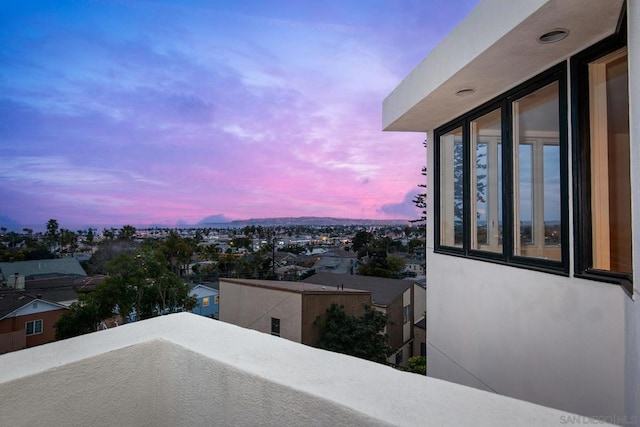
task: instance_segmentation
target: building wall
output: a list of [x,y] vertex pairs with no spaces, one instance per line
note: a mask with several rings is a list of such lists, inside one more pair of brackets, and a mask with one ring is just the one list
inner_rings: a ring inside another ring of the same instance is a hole
[[412,287],[411,287],[404,291],[402,299],[403,308],[404,310],[404,306],[409,306],[410,308],[409,316],[404,320],[404,312],[402,322],[403,320],[402,336],[403,342],[406,342],[412,338],[413,320],[413,298]]
[[[434,223],[427,224],[427,261],[428,265],[427,316],[428,331],[427,352],[427,375],[590,416],[605,417],[614,423],[633,424],[640,422],[640,310],[638,306],[638,274],[640,267],[640,217],[633,214],[635,300],[630,299],[619,286],[444,255],[434,253]],[[640,19],[640,3],[627,1],[628,12],[629,74],[635,77],[640,71],[640,29],[630,23]],[[640,136],[640,85],[637,79],[630,78],[631,164],[640,164],[638,141]],[[632,211],[640,213],[640,168],[632,168]],[[433,171],[433,144],[428,144],[427,169]],[[432,214],[434,204],[433,195],[428,192],[428,210]],[[426,187],[433,188],[434,177],[430,173]],[[433,133],[429,132],[427,139],[433,142]],[[570,212],[570,228],[574,215]]]
[[220,320],[235,325],[271,334],[271,318],[280,318],[280,336],[296,342],[301,342],[302,336],[301,330],[302,318],[302,294],[281,290],[277,290],[226,282],[222,279],[219,285],[220,305],[219,312]]
[[[625,389],[626,395],[625,404],[627,421],[634,420],[640,425],[640,309],[638,300],[640,292],[638,285],[640,278],[640,220],[637,214],[640,210],[640,193],[637,189],[640,185],[640,167],[631,167],[632,195],[633,228],[634,278],[634,300],[627,298],[625,302],[625,340],[627,356],[625,374],[626,382]],[[628,58],[629,76],[640,76],[640,25],[640,1],[627,1],[628,19]],[[630,129],[631,165],[640,165],[640,81],[637,77],[629,79]]]
[[386,311],[387,317],[387,326],[386,330],[388,337],[389,345],[395,350],[404,344],[403,334],[404,325],[403,318],[403,299],[401,295],[388,306]]
[[416,322],[425,316],[426,308],[426,290],[420,286],[414,284],[413,289],[413,304],[412,308],[413,312],[413,322]]
[[26,347],[31,347],[54,341],[55,339],[55,331],[54,324],[58,319],[67,309],[58,309],[39,313],[33,313],[5,319],[0,321],[0,333],[6,333],[25,330],[25,326],[26,322],[40,319],[43,320],[43,332],[39,334],[26,336]]
[[10,332],[0,333],[0,354],[20,350],[26,348],[26,334],[24,330]]
[[415,356],[421,356],[421,345],[426,343],[426,330],[422,328],[414,326],[413,352],[412,355]]
[[629,298],[619,286],[570,278],[431,253],[427,255],[430,268],[427,312],[428,336],[427,355],[429,376],[435,377],[590,416],[604,416],[624,413],[625,392],[625,307]]
[[326,310],[333,304],[343,305],[346,314],[358,317],[364,313],[364,305],[371,305],[371,293],[351,293],[341,292],[328,294],[324,293],[305,293],[302,298],[302,343],[313,346],[317,346],[320,338],[320,328],[314,324],[317,318],[322,323],[326,317]]

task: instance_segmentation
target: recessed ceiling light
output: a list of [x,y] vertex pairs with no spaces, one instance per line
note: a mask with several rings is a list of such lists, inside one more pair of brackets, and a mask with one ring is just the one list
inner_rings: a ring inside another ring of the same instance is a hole
[[459,90],[455,93],[456,95],[457,96],[468,96],[473,94],[476,92],[475,89],[471,88],[464,88]]
[[543,44],[554,43],[558,42],[564,39],[569,35],[569,30],[561,28],[556,28],[545,33],[538,37],[538,42]]

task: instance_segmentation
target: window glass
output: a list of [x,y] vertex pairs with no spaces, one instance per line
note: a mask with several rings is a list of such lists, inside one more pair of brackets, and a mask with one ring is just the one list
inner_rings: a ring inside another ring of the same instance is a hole
[[203,300],[203,307],[205,307],[209,306],[210,302],[210,298],[208,297],[204,297]]
[[42,333],[42,320],[37,320],[36,322],[35,320],[34,330],[34,334],[37,334]]
[[502,252],[502,167],[501,126],[501,110],[497,109],[471,122],[471,190],[476,196],[471,198],[472,208],[472,237],[471,248],[474,249],[495,252]]
[[593,268],[632,274],[630,160],[628,74],[626,49],[621,49],[589,64],[590,108],[591,194]]
[[280,319],[276,318],[271,318],[271,335],[280,336]]
[[445,246],[463,247],[463,184],[464,180],[463,163],[462,126],[440,137],[440,180],[441,184],[440,201],[440,226],[441,244]]
[[560,161],[559,84],[554,82],[513,102],[514,202],[514,255],[560,261],[562,256],[561,245],[561,202],[560,179]]

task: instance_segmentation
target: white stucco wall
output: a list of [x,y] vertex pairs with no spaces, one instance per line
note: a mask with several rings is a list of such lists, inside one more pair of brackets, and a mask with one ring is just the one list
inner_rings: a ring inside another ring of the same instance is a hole
[[[638,274],[640,270],[640,257],[634,256],[635,286],[635,301],[628,297],[619,286],[537,272],[451,256],[434,254],[434,229],[431,221],[427,226],[427,262],[428,280],[427,318],[428,330],[427,345],[428,375],[592,416],[606,417],[619,423],[640,424],[640,311],[638,305]],[[638,141],[640,137],[640,82],[630,77],[631,164],[640,164]],[[629,75],[634,76],[640,72],[640,28],[629,23]],[[640,197],[636,187],[640,181],[640,168],[632,168],[633,212],[640,212]],[[633,214],[634,254],[640,254],[640,216]],[[637,23],[640,16],[640,3],[627,2],[629,20]],[[433,132],[428,132],[427,169],[433,171]],[[428,192],[427,210],[432,216],[434,203],[432,192]],[[433,173],[427,176],[427,188],[434,188]],[[574,245],[570,229],[571,249]]]
[[628,22],[628,58],[629,76],[636,76],[629,79],[630,136],[631,152],[631,164],[636,166],[631,169],[632,189],[633,246],[634,276],[634,292],[635,300],[627,299],[625,309],[627,358],[626,363],[626,398],[625,402],[628,420],[633,420],[640,426],[640,301],[638,284],[640,280],[640,207],[640,168],[636,165],[640,165],[640,81],[637,77],[640,73],[640,25],[640,2],[630,0],[627,4]]
[[219,319],[225,322],[271,334],[271,318],[280,318],[280,337],[301,343],[302,327],[302,294],[283,290],[277,290],[226,282],[221,280],[219,285],[220,297]]
[[587,421],[574,415],[458,385],[396,370],[383,365],[313,348],[254,331],[187,313],[180,313],[156,318],[0,356],[1,424],[13,426],[40,426],[63,425],[83,426],[142,425],[164,426],[257,425],[297,426],[302,425],[395,425],[480,426],[563,425],[572,420]]
[[624,415],[625,353],[625,328],[624,309],[627,296],[621,288],[613,285],[575,279],[432,253],[429,257],[428,346],[429,375],[459,382],[538,403],[592,416]]

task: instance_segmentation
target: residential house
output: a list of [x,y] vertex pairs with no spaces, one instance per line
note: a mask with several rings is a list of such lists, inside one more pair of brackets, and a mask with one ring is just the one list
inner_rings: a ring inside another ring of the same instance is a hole
[[60,276],[69,276],[78,278],[87,276],[79,261],[72,257],[65,257],[67,258],[24,261],[10,262],[0,262],[0,285],[7,285],[9,281],[16,277],[24,277],[24,280]]
[[301,282],[277,281],[246,279],[221,279],[219,283],[220,301],[220,320],[235,325],[282,337],[306,345],[317,346],[320,339],[320,330],[315,321],[326,315],[326,310],[333,304],[342,305],[347,314],[358,316],[364,314],[364,305],[371,305],[371,292],[336,286],[331,287]]
[[45,300],[38,296],[30,296],[23,291],[13,290],[0,291],[0,354],[35,346],[54,341],[55,337],[55,330],[54,325],[62,313],[66,311],[67,307],[61,304]]
[[313,269],[318,273],[324,272],[328,273],[345,274],[356,274],[361,261],[357,260],[357,254],[352,251],[348,251],[341,248],[336,248],[318,255],[318,261],[314,264]]
[[[409,357],[413,355],[413,346],[414,302],[416,287],[410,280],[392,279],[357,275],[326,273],[318,273],[303,280],[303,282],[323,285],[329,288],[343,287],[371,292],[371,306],[386,314],[387,318],[386,332],[388,336],[388,343],[395,353],[387,360],[391,363],[405,367]],[[422,288],[417,286],[418,290]]]
[[427,263],[428,267],[427,342],[428,375],[529,401],[624,424],[640,421],[640,310],[637,287],[640,264],[640,215],[640,177],[640,148],[640,6],[640,2],[617,0],[483,0],[383,101],[383,128],[388,131],[413,131],[427,134]]
[[197,284],[192,286],[189,292],[189,295],[195,297],[197,301],[197,304],[191,312],[198,315],[217,319],[219,316],[219,291],[213,288],[202,284]]

